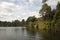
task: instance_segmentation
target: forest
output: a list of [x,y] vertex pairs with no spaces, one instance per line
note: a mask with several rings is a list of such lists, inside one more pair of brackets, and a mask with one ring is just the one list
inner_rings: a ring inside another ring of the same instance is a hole
[[52,9],[51,6],[50,6],[45,2],[48,0],[43,0],[43,4],[41,10],[39,10],[39,14],[41,14],[43,16],[39,18],[35,18],[33,15],[33,17],[29,17],[27,20],[27,26],[30,30],[30,28],[32,29],[35,28],[33,29],[37,29],[41,30],[39,29],[44,30],[48,30],[58,32],[56,31],[60,32],[60,2],[58,2],[58,5],[57,3],[56,8]]

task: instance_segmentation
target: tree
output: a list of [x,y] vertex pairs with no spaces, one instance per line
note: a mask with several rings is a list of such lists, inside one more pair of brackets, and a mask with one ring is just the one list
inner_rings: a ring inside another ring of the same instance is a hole
[[16,20],[12,22],[12,26],[20,26],[20,21],[18,20]]
[[44,3],[48,0],[42,0],[43,4]]
[[46,19],[50,19],[51,15],[51,7],[49,5],[45,4],[41,6],[43,7],[42,8],[39,12],[42,16],[44,20]]
[[59,1],[56,7],[57,10],[60,10],[60,3]]
[[26,24],[25,20],[23,19],[22,18],[21,25],[21,26],[25,26]]
[[22,22],[25,22],[24,18],[23,20],[22,18]]
[[30,17],[28,17],[27,22],[31,22],[30,21],[32,22],[37,21],[36,17],[34,16]]

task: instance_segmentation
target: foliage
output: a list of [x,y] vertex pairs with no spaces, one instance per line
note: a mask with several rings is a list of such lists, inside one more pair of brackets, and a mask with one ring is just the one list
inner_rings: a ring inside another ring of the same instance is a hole
[[28,17],[27,22],[31,22],[30,21],[32,22],[37,21],[36,17],[34,16],[30,17]]
[[24,23],[26,22],[22,20],[23,21],[16,20],[11,22],[3,21],[5,22],[1,21],[0,22],[0,26],[3,27],[3,26],[6,27],[14,27],[19,26],[17,27],[22,26],[26,25]]
[[[51,10],[51,8],[48,4],[44,3],[42,6],[41,11],[40,9],[39,14],[43,15],[42,16],[41,18],[36,18],[37,20],[35,22],[34,18],[30,17],[27,19],[27,23],[28,27],[31,27],[31,29],[34,28],[36,28],[38,24],[38,28],[41,29],[46,30],[47,29],[51,31],[51,30],[57,32],[55,31],[60,31],[60,4],[59,1],[56,7],[56,9]],[[43,1],[46,2],[46,1],[47,0]]]
[[43,4],[44,3],[48,0],[42,0]]
[[[48,29],[50,29],[50,30],[59,31],[60,28],[60,25],[59,25],[60,24],[60,3],[58,2],[57,6],[56,6],[56,9],[53,10],[51,10],[51,7],[46,4],[42,5],[42,8],[39,13],[42,14],[42,18],[41,17],[43,23],[40,24],[43,24],[44,23],[44,24],[46,27],[45,28],[47,28],[48,27]],[[42,25],[43,28],[44,26]],[[46,22],[46,21],[48,21]],[[47,25],[46,24],[47,23]],[[44,21],[44,22],[43,21]],[[45,22],[45,23],[44,22]],[[48,22],[48,23],[47,22]],[[41,25],[40,25],[41,26]],[[47,25],[48,25],[48,26]]]

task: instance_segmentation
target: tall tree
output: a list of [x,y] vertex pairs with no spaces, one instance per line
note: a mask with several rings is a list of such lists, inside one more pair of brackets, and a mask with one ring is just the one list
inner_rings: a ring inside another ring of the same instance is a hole
[[42,0],[43,4],[44,3],[48,0]]
[[44,20],[46,19],[50,19],[51,17],[51,7],[49,5],[45,4],[44,5],[43,3],[42,8],[39,12],[42,16]]

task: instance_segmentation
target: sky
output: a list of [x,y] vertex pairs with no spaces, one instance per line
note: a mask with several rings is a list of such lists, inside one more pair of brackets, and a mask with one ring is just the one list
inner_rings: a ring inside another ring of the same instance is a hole
[[[36,16],[37,18],[40,17],[39,12],[39,11],[42,7],[43,3],[42,4],[42,0],[0,0],[0,20],[3,21],[12,21],[17,19],[20,20],[25,19],[25,20],[30,16]],[[53,8],[55,8],[55,5],[57,5],[58,1],[60,2],[60,0],[49,0],[50,1],[45,2]]]

